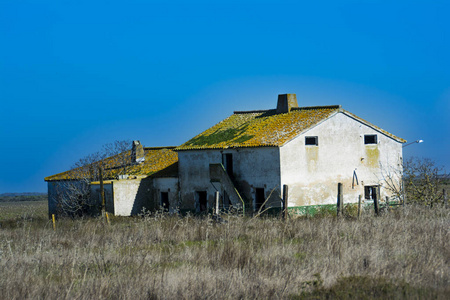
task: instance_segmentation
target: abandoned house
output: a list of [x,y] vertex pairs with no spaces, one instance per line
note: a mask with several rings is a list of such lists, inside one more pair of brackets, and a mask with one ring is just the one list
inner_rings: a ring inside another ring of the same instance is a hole
[[[288,208],[301,210],[310,207],[336,204],[338,182],[342,184],[345,204],[357,202],[360,194],[365,201],[391,199],[395,196],[383,184],[383,165],[402,170],[402,143],[407,142],[337,106],[299,107],[295,94],[278,95],[277,108],[268,110],[238,111],[178,147],[154,148],[143,148],[145,158],[139,162],[134,161],[128,173],[104,182],[107,211],[119,215],[129,215],[139,213],[142,208],[153,209],[162,207],[170,211],[176,209],[201,213],[211,210],[215,201],[215,191],[220,193],[220,209],[244,208],[248,211],[282,207],[283,185],[289,186]],[[55,211],[56,190],[70,179],[67,174],[74,170],[45,178],[49,192],[49,212]],[[92,201],[99,201],[99,181],[92,181],[90,185]],[[112,171],[109,177],[115,177]]]

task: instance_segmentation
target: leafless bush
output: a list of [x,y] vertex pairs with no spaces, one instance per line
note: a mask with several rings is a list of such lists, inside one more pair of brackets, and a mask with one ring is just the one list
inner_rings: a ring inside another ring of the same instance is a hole
[[413,157],[401,163],[394,165],[386,165],[380,164],[381,174],[380,182],[393,196],[394,200],[398,200],[402,201],[406,199],[411,204],[423,205],[432,207],[438,203],[442,203],[443,197],[443,184],[449,181],[449,176],[444,171],[443,167],[438,167],[434,161],[428,158],[421,158]]
[[386,287],[404,289],[404,283],[424,290],[422,298],[444,298],[449,292],[450,222],[450,210],[414,206],[392,211],[379,217],[373,217],[372,212],[364,214],[358,221],[334,217],[300,218],[284,221],[274,218],[246,218],[230,215],[224,216],[227,222],[218,223],[207,217],[200,219],[188,217],[146,215],[140,218],[113,218],[109,226],[101,219],[60,219],[54,232],[50,222],[45,226],[38,226],[30,220],[20,220],[20,225],[0,230],[0,295],[7,299],[198,299],[301,298],[309,293],[314,297],[316,291],[331,293],[338,288],[346,292],[358,290],[357,282],[364,284],[358,288],[382,289],[386,293]]
[[405,161],[404,173],[405,185],[408,201],[411,203],[426,205],[432,207],[442,201],[443,197],[442,188],[442,184],[449,179],[448,174],[445,174],[443,167],[436,166],[436,164],[433,160],[426,158],[421,158],[414,157]]
[[381,171],[378,179],[385,189],[390,192],[392,196],[392,200],[401,202],[405,200],[405,193],[403,177],[404,172],[404,168],[401,159],[396,164],[392,165],[380,163],[380,169]]
[[126,174],[132,164],[131,160],[130,141],[117,141],[103,145],[100,151],[90,154],[78,160],[72,167],[64,181],[60,181],[56,187],[56,193],[57,211],[58,215],[80,216],[88,213],[94,213],[100,210],[95,208],[97,202],[92,202],[90,195],[90,184],[91,182],[100,180],[100,173],[106,179],[111,179],[117,175]]

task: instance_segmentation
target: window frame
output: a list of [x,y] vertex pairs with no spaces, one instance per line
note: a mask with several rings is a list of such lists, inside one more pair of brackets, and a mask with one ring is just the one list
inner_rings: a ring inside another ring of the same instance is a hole
[[[318,136],[305,136],[305,146],[318,146]],[[308,143],[308,141],[307,143],[308,139],[314,139],[314,143]]]
[[[365,134],[364,137],[364,144],[367,145],[374,145],[378,144],[378,135],[376,134]],[[374,138],[374,142],[371,142],[367,140],[370,138]]]

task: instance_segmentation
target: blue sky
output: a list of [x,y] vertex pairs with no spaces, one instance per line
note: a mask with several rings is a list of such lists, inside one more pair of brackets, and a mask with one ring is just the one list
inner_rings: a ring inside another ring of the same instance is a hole
[[404,148],[404,156],[430,157],[450,171],[450,58],[450,4],[446,1],[226,1],[40,1],[0,0],[0,163],[0,192],[16,192],[47,191],[43,177],[66,170],[81,157],[100,149],[103,144],[117,140],[138,139],[146,146],[179,145],[237,110],[267,109],[275,107],[278,93],[296,93],[300,106],[339,104],[345,109],[409,141],[424,139],[425,143]]

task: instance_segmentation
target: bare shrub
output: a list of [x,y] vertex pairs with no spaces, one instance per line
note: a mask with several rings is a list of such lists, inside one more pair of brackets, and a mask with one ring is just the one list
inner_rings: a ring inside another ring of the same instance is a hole
[[405,186],[408,202],[417,204],[426,205],[432,207],[437,204],[442,202],[443,196],[442,190],[441,188],[443,183],[449,179],[448,174],[445,174],[443,167],[436,166],[436,164],[433,160],[426,158],[420,158],[414,157],[405,161],[404,174],[405,182]]
[[388,190],[393,195],[391,200],[406,201],[411,204],[423,205],[432,207],[437,204],[442,203],[443,197],[443,184],[448,183],[449,175],[444,172],[444,168],[437,166],[433,160],[426,158],[411,157],[403,162],[403,165],[400,161],[395,165],[386,165],[380,164],[381,175],[379,179],[384,188]]
[[105,179],[111,179],[118,175],[126,174],[132,164],[132,154],[130,150],[131,141],[117,141],[103,145],[100,151],[90,154],[78,160],[67,174],[65,178],[56,185],[57,214],[61,216],[80,216],[88,214],[86,213],[94,214],[100,210],[97,203],[92,201],[90,195],[90,184],[91,182],[100,180],[100,174]]

